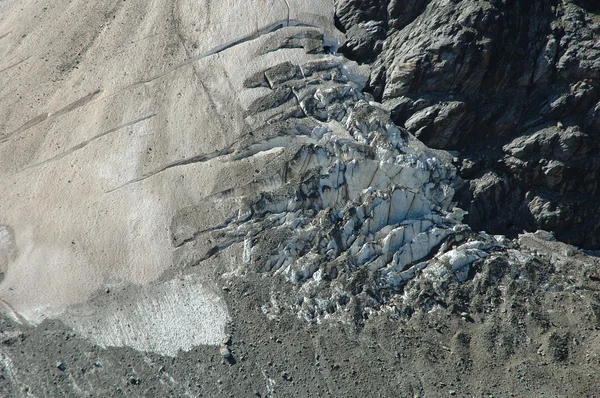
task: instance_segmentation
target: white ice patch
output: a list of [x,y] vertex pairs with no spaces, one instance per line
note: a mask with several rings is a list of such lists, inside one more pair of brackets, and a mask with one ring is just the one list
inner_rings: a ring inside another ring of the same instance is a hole
[[[219,345],[223,339],[225,325],[229,317],[225,302],[212,290],[208,288],[195,278],[189,276],[184,278],[175,279],[156,286],[148,286],[131,291],[109,292],[106,297],[70,308],[61,318],[82,336],[87,337],[102,347],[130,347],[142,351],[154,352],[162,355],[175,356],[181,351],[188,351],[197,345]],[[114,296],[121,296],[117,301]]]

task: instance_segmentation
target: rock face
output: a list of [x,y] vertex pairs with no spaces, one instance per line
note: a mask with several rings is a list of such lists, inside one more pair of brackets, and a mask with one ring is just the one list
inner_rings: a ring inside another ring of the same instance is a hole
[[[597,238],[600,221],[594,209],[598,208],[595,184],[588,181],[597,175],[597,104],[600,99],[598,91],[598,34],[600,27],[594,2],[520,1],[449,2],[443,1],[378,2],[379,7],[373,7],[368,1],[339,1],[337,9],[338,18],[349,31],[360,28],[363,19],[374,18],[386,33],[371,34],[371,40],[385,36],[385,42],[375,62],[369,85],[373,95],[391,110],[394,122],[406,128],[429,146],[458,151],[459,175],[468,182],[457,196],[462,207],[469,211],[466,221],[474,228],[499,233],[517,232],[542,228],[554,231],[560,239],[586,248],[600,248]],[[556,151],[550,149],[536,155],[539,159],[522,159],[519,165],[511,151],[516,143],[526,141],[531,145],[554,127],[564,147]],[[361,55],[357,49],[354,58],[368,62],[372,59]],[[503,197],[500,201],[488,200],[499,195]]]
[[599,357],[597,329],[599,318],[597,258],[542,231],[506,237],[500,233],[546,228],[562,239],[589,249],[598,247],[596,128],[599,123],[594,5],[583,2],[562,4],[546,1],[350,1],[140,2],[55,2],[44,7],[33,1],[8,0],[0,3],[0,44],[8,56],[0,68],[0,182],[5,189],[0,205],[0,299],[4,310],[0,320],[0,391],[6,396],[204,396],[385,396],[491,395],[528,394],[532,389],[560,396],[581,396],[600,387],[596,378],[567,383],[546,377],[559,373],[569,380],[594,371]]

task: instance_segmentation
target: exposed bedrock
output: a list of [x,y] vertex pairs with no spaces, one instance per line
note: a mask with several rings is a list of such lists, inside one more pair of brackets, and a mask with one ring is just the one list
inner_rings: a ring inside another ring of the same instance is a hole
[[[406,128],[430,147],[458,151],[456,164],[461,178],[467,181],[456,197],[469,213],[465,219],[474,228],[496,233],[512,233],[540,228],[551,229],[559,239],[586,248],[600,248],[600,241],[595,238],[600,228],[596,183],[598,168],[600,77],[600,20],[596,3],[588,1],[561,2],[552,0],[506,1],[396,1],[378,2],[343,0],[336,2],[337,19],[347,32],[348,40],[342,48],[346,55],[361,62],[373,62],[373,69],[367,89],[390,110],[395,123]],[[362,54],[365,43],[375,44],[376,60]]]

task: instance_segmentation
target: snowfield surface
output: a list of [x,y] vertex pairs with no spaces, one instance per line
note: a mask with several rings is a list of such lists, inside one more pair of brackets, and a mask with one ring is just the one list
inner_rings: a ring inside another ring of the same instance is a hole
[[[36,324],[86,300],[109,284],[152,285],[137,302],[135,314],[114,314],[92,332],[102,344],[130,344],[138,348],[173,353],[192,344],[220,342],[227,308],[213,305],[218,296],[200,289],[188,308],[201,311],[203,324],[194,335],[173,339],[180,347],[163,347],[165,337],[155,331],[152,319],[136,322],[144,339],[159,340],[140,342],[114,332],[127,316],[141,319],[151,315],[153,303],[165,302],[160,313],[151,316],[166,316],[166,323],[188,328],[190,313],[173,311],[170,305],[185,298],[188,290],[171,289],[165,271],[177,268],[170,230],[174,216],[207,196],[245,182],[243,171],[249,163],[215,159],[248,132],[241,83],[250,72],[289,59],[300,61],[309,57],[302,49],[257,56],[258,50],[288,25],[310,25],[328,33],[334,43],[333,1],[248,1],[119,2],[56,1],[45,5],[32,1],[7,1],[0,5],[0,174],[1,197],[0,206],[0,265],[6,276],[0,285],[0,297],[5,307],[16,319]],[[202,218],[207,227],[220,223],[230,212],[218,206]],[[86,320],[77,321],[75,315],[68,315],[74,325],[85,328]]]

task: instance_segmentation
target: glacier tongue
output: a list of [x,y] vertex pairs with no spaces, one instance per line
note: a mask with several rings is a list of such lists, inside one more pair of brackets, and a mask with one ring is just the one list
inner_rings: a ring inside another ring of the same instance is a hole
[[467,228],[460,223],[464,211],[453,207],[455,171],[448,153],[430,150],[392,122],[389,113],[361,92],[364,79],[356,78],[356,68],[349,62],[331,55],[314,55],[315,60],[297,64],[288,61],[256,73],[245,79],[243,97],[249,98],[247,119],[254,128],[253,133],[229,156],[236,160],[270,154],[276,148],[281,162],[278,170],[267,178],[255,178],[246,186],[212,197],[213,201],[228,201],[238,204],[235,214],[217,228],[197,234],[178,249],[194,251],[198,240],[214,242],[195,256],[197,265],[238,243],[243,247],[243,267],[267,275],[283,275],[287,281],[297,287],[299,298],[296,308],[299,316],[315,322],[351,301],[348,284],[358,275],[367,272],[379,290],[398,290],[427,265],[425,261],[438,254],[440,264],[451,264],[451,272],[464,273],[470,263],[484,257],[485,251],[460,247],[445,254],[438,250],[442,243]]

